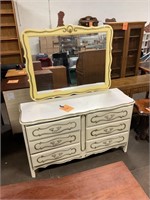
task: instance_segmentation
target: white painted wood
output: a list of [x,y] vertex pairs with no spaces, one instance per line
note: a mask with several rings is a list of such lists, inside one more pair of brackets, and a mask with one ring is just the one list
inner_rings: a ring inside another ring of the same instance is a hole
[[53,164],[58,161],[59,162],[63,163],[64,161],[62,160],[67,159],[71,160],[70,159],[70,157],[74,158],[73,157],[78,155],[79,158],[80,156],[80,146],[79,144],[75,144],[73,145],[72,145],[64,147],[49,151],[47,151],[40,153],[32,155],[31,154],[33,165],[34,166],[41,166],[46,163]]
[[[56,99],[36,102],[24,103],[20,105],[20,122],[22,125],[24,138],[32,177],[35,177],[35,170],[42,167],[43,168],[48,166],[48,165],[64,163],[74,159],[80,159],[90,155],[106,151],[109,149],[114,148],[122,147],[125,153],[127,150],[129,135],[131,119],[134,100],[129,97],[119,90],[117,89],[110,89],[96,93],[91,93],[82,95],[78,95],[66,98]],[[74,108],[69,112],[60,109],[60,105],[68,105]]]
[[29,164],[31,175],[34,179],[36,177],[35,170],[33,168],[31,157],[30,153],[29,148],[27,137],[26,133],[25,126],[22,125],[22,129],[25,143],[26,150]]
[[[110,89],[95,93],[90,94],[78,95],[66,98],[57,99],[51,100],[32,102],[20,104],[21,115],[20,122],[25,125],[34,124],[42,122],[50,121],[78,115],[85,114],[89,113],[90,111],[95,112],[99,110],[103,110],[115,108],[120,107],[125,104],[128,105],[133,104],[133,100],[118,89],[114,88],[116,89]],[[69,112],[66,112],[60,109],[60,104],[61,106],[66,105],[66,104],[73,107],[74,109]]]
[[108,109],[108,110],[96,112],[88,114],[86,119],[87,119],[86,123],[88,127],[94,126],[98,125],[107,124],[121,120],[130,119],[130,117],[132,113],[132,106],[128,105],[130,106],[122,106],[119,108]]
[[58,136],[62,134],[75,131],[80,130],[80,117],[76,117],[67,119],[63,120],[55,121],[49,123],[39,124],[32,126],[28,126],[26,127],[28,135],[27,133],[27,136],[29,141],[40,139],[47,137],[49,138],[54,136]]
[[86,147],[85,140],[86,142],[86,127],[85,120],[86,122],[86,117],[87,116],[83,115],[81,117],[81,127],[80,131],[81,145],[81,151],[84,151]]
[[52,149],[54,149],[62,147],[76,143],[79,143],[80,141],[80,131],[75,131],[77,132],[72,132],[68,134],[63,134],[50,138],[52,137],[47,138],[34,141],[30,142],[29,143],[29,147],[31,154],[32,154],[45,151]]
[[92,151],[93,152],[97,152],[102,149],[104,149],[110,147],[112,148],[119,145],[120,146],[126,146],[128,142],[128,133],[126,132],[124,133],[117,134],[110,136],[98,139],[92,140],[87,141],[86,146],[86,151],[88,152]]
[[94,139],[102,137],[106,137],[111,135],[123,132],[125,132],[129,131],[130,127],[130,119],[126,120],[123,120],[112,123],[108,123],[103,125],[94,126],[86,129],[86,138],[87,140]]

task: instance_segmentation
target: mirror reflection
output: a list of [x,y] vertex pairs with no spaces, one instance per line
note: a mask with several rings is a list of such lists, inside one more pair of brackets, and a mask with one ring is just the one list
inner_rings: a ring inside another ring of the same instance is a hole
[[33,100],[40,100],[44,99],[68,96],[72,95],[98,91],[109,88],[111,83],[111,67],[112,57],[111,53],[113,32],[111,26],[107,25],[95,27],[87,27],[71,25],[44,30],[25,30],[22,34],[22,44],[24,52],[24,56],[26,61],[26,70],[29,78],[30,88],[30,95]]
[[49,90],[69,87],[102,82],[105,82],[105,71],[106,49],[106,32],[102,32],[98,33],[86,34],[59,36],[35,37],[29,37],[29,43],[33,66],[36,83],[37,91]]

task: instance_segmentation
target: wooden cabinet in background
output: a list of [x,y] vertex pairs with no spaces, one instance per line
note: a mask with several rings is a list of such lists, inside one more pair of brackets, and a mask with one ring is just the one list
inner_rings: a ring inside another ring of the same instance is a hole
[[22,57],[21,47],[20,44],[18,30],[16,18],[15,13],[14,2],[10,0],[3,0],[1,1],[0,12],[1,20],[0,24],[1,32],[0,38],[1,46],[1,63],[2,65],[13,64],[19,64],[23,62]]
[[114,33],[113,35],[112,54],[112,64],[111,69],[112,67],[112,72],[111,76],[113,80],[113,78],[118,78],[131,76],[138,75],[139,62],[141,54],[141,50],[143,35],[144,30],[145,22],[107,22],[109,23],[104,23],[110,25],[113,29]]

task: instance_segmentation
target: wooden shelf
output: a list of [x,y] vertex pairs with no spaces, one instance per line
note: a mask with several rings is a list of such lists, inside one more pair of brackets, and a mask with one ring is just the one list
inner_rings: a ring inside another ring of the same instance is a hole
[[18,40],[18,38],[16,37],[3,37],[1,38],[0,39],[1,41],[5,41]]
[[5,24],[3,23],[2,22],[0,26],[3,27],[13,27],[17,26],[13,23],[8,23],[10,24],[6,23]]
[[139,38],[141,36],[139,35],[130,35],[130,38]]
[[127,69],[128,70],[129,69],[133,69],[137,66],[135,65],[129,65],[131,66],[127,66],[126,70]]
[[113,40],[124,39],[124,37],[122,36],[115,36],[114,35]]
[[126,77],[134,76],[135,75],[134,71],[132,72],[133,71],[129,72],[126,72]]
[[10,1],[5,0],[1,0],[1,5],[0,9],[1,19],[0,25],[1,29],[1,35],[2,37],[0,38],[1,44],[1,48],[2,50],[0,54],[1,58],[1,63],[2,65],[13,64],[21,64],[23,61],[22,53],[21,49],[21,45],[20,43],[18,30],[16,17],[15,13],[15,9],[13,0],[8,0]]
[[118,67],[113,67],[112,70],[120,70],[120,68]]
[[120,78],[119,74],[118,73],[114,73],[112,74],[111,75],[112,80],[113,79]]
[[20,54],[20,53],[19,49],[18,51],[16,50],[14,51],[1,51],[1,55],[4,56],[6,55],[7,57],[7,55]]
[[[111,77],[114,78],[120,78],[128,76],[138,75],[138,68],[139,68],[138,64],[140,60],[142,42],[143,38],[144,27],[146,22],[128,22],[128,28],[127,30],[123,30],[123,22],[115,22],[111,23],[104,23],[112,26],[114,33],[113,37],[112,60],[113,60],[112,65],[112,72]],[[118,70],[116,69],[119,68]]]
[[128,50],[129,52],[134,51],[138,51],[138,49],[130,49]]
[[116,54],[117,53],[122,53],[124,51],[122,50],[117,49],[119,50],[113,50],[112,48],[112,53]]
[[1,15],[5,15],[14,14],[13,11],[14,10],[1,10],[0,13]]

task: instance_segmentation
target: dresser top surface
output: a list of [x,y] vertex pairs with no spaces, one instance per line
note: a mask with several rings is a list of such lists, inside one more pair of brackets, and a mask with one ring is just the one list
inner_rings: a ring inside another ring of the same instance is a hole
[[[116,89],[110,89],[95,93],[91,93],[82,95],[78,95],[66,98],[57,99],[53,99],[41,101],[24,103],[20,104],[20,123],[26,125],[31,125],[36,123],[45,122],[51,120],[55,120],[62,119],[67,117],[76,116],[81,114],[85,114],[91,112],[89,111],[106,110],[112,108],[119,107],[125,105],[132,105],[134,102],[134,100],[126,95],[121,91],[119,89],[115,88]],[[74,108],[68,112],[67,111],[62,109],[65,105]]]

